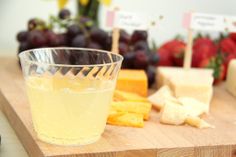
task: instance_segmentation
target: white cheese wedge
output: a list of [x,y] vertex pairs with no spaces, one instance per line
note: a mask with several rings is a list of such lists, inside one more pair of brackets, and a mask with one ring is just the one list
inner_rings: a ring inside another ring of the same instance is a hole
[[187,117],[185,121],[185,123],[191,126],[196,127],[201,129],[204,128],[216,128],[212,125],[211,125],[202,119],[201,118],[192,116],[193,117],[189,116],[191,117]]
[[[186,71],[185,69],[178,67],[158,67],[157,70],[156,81],[157,79],[157,85],[158,89],[163,86],[165,85],[169,85],[169,79],[171,78],[175,78],[177,76],[182,76]],[[213,74],[213,70],[209,69],[203,69],[195,68],[191,68],[191,69],[187,71],[187,73],[191,73],[189,74],[194,75],[198,78],[203,77],[211,77]]]
[[230,62],[228,69],[226,81],[226,87],[229,92],[233,95],[236,96],[236,59],[235,59],[231,61]]
[[184,123],[188,115],[187,115],[186,111],[183,106],[175,102],[171,101],[167,101],[169,100],[165,101],[165,104],[161,110],[161,113],[160,122],[166,124],[176,125],[180,125]]
[[191,73],[186,71],[186,73],[182,73],[182,75],[177,75],[174,77],[169,78],[170,87],[177,98],[180,97],[191,97],[196,99],[202,102],[209,105],[213,94],[213,89],[212,84],[213,86],[213,80],[214,80],[212,76],[210,76],[202,75],[199,71],[199,73]]
[[158,109],[161,109],[164,105],[166,100],[174,101],[178,101],[177,99],[173,97],[173,94],[171,90],[168,86],[164,86],[162,87],[156,92],[148,97],[148,99],[153,105],[155,107]]
[[185,109],[188,115],[191,116],[199,116],[205,113],[208,113],[208,107],[209,105],[203,103],[193,98],[187,97],[182,97],[178,98],[179,101]]

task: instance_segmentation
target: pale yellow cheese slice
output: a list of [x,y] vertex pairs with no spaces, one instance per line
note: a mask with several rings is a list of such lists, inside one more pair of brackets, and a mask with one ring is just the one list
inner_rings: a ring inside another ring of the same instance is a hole
[[191,126],[196,127],[201,129],[204,128],[216,128],[212,125],[211,125],[202,119],[198,117],[190,116],[186,118],[185,123]]
[[230,62],[227,74],[226,83],[226,87],[229,92],[233,95],[236,96],[236,59],[235,59],[231,61]]
[[205,113],[208,113],[208,105],[201,102],[196,99],[189,97],[182,97],[178,98],[178,99],[181,104],[185,109],[188,115],[191,116],[199,116]]
[[153,105],[155,107],[158,109],[161,109],[164,105],[166,100],[175,101],[179,101],[173,97],[173,94],[171,90],[168,86],[164,86],[162,87],[156,92],[148,97],[148,99]]
[[183,106],[175,102],[166,100],[164,105],[162,109],[161,108],[161,113],[160,122],[166,124],[176,125],[180,125],[184,123],[188,115],[187,115],[186,111]]

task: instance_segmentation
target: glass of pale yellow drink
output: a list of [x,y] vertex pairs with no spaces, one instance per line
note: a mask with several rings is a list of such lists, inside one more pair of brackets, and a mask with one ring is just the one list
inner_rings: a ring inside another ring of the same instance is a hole
[[30,105],[32,116],[33,125],[39,139],[48,143],[60,145],[83,145],[92,143],[98,140],[104,131],[108,114],[109,108],[112,98],[117,76],[123,59],[121,55],[105,51],[100,50],[77,48],[42,48],[40,49],[35,49],[22,52],[19,56],[26,84],[26,89]]

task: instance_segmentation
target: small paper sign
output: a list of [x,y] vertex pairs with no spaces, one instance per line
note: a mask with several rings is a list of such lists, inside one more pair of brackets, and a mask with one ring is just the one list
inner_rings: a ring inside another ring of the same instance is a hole
[[212,31],[216,31],[225,32],[223,31],[235,32],[236,30],[236,17],[232,17],[228,16],[218,15],[202,13],[188,13],[184,15],[183,20],[183,26],[186,28],[190,28],[194,30],[203,30]]
[[117,11],[108,11],[107,13],[106,22],[106,26],[110,27],[114,27],[126,29],[144,30],[146,30],[150,28],[151,27],[156,26],[156,24],[158,20],[152,17],[142,14],[135,13],[131,12]]

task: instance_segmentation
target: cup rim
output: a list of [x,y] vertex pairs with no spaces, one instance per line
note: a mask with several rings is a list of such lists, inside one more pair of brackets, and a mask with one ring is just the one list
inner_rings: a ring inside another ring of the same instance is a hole
[[109,51],[97,49],[86,48],[72,47],[47,47],[43,48],[40,48],[30,49],[20,52],[18,55],[20,59],[21,60],[25,54],[30,52],[34,50],[65,50],[77,50],[84,51],[82,50],[91,51],[95,51],[97,52],[109,54],[109,53],[120,57],[120,60],[114,62],[101,64],[96,64],[82,65],[63,64],[49,63],[34,61],[27,59],[26,62],[38,65],[48,66],[52,66],[67,67],[86,67],[103,66],[107,66],[117,64],[122,62],[124,58],[123,57],[123,56],[117,53],[116,53]]

